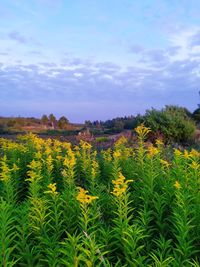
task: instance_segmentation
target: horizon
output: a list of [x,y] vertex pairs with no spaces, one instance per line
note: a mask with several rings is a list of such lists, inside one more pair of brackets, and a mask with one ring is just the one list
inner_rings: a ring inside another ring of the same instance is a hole
[[[139,115],[144,116],[147,110],[148,111],[154,109],[154,107],[149,108],[151,109],[144,110],[146,111],[142,113],[132,114],[125,114],[124,116],[112,117],[108,118],[104,120],[97,120],[99,119],[91,120],[87,119],[87,118],[80,122],[81,121],[70,121],[69,119],[69,123],[74,124],[85,124],[86,121],[90,121],[93,122],[97,121],[102,122],[119,118],[123,118],[128,117],[126,118],[133,117],[137,117]],[[2,116],[0,113],[0,118],[10,119],[11,118],[17,118],[32,119],[36,119],[40,120],[42,117],[44,115],[48,117],[52,114],[55,116],[56,120],[58,120],[63,116],[67,118],[68,120],[68,116],[66,114],[62,114],[59,116],[54,115],[56,114],[50,113],[45,113],[38,117],[29,115],[29,116],[18,115],[6,116]],[[176,107],[181,108],[185,108],[192,114],[198,107],[196,109],[192,110],[190,110],[183,106],[173,105]],[[165,105],[165,106],[159,109],[156,110],[160,110],[159,111],[163,109],[168,105]],[[199,106],[199,104],[196,105]],[[200,92],[199,93],[200,95]]]
[[41,118],[43,114],[53,113],[56,117],[61,117],[64,113],[71,122],[81,123],[87,120],[105,120],[114,118],[140,114],[151,108],[161,109],[166,105],[176,105],[185,107],[190,110],[195,110],[198,106],[199,101],[200,67],[200,2],[196,0],[188,1],[183,0],[181,4],[178,0],[170,1],[150,0],[134,3],[130,0],[118,1],[111,0],[107,1],[76,0],[72,1],[57,0],[56,2],[52,0],[3,0],[0,9],[0,34],[1,38],[0,51],[0,101],[1,109],[0,116],[16,116]]

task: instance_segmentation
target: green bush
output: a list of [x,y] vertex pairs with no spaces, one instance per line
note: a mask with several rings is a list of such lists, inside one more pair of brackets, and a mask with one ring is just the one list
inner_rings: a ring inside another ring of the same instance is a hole
[[184,108],[179,107],[175,106],[167,106],[163,109],[159,111],[155,109],[149,110],[146,113],[144,117],[144,122],[147,127],[150,127],[153,133],[159,133],[163,135],[166,141],[184,143],[189,141],[192,140],[193,135],[195,130],[195,125],[193,121],[188,115],[188,111]]
[[108,142],[110,140],[106,137],[104,136],[102,137],[98,137],[96,138],[96,142],[100,143],[104,142]]

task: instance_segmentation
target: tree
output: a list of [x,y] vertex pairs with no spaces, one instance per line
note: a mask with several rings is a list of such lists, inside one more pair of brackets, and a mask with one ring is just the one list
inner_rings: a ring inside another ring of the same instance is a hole
[[92,122],[90,120],[86,120],[85,122],[85,126],[88,127],[92,127]]
[[[198,108],[193,112],[192,117],[199,126],[200,122],[200,104],[198,104]],[[199,97],[200,95],[200,90],[199,92]]]
[[49,117],[49,119],[51,123],[53,129],[55,129],[56,117],[52,114],[50,114]]
[[41,118],[41,122],[46,125],[47,123],[48,125],[49,119],[47,116],[47,115],[44,114]]
[[64,116],[60,117],[60,119],[58,121],[58,127],[61,129],[66,129],[67,125],[68,127],[69,121],[65,116]]
[[198,108],[193,112],[192,116],[195,121],[199,124],[200,122],[200,107]]

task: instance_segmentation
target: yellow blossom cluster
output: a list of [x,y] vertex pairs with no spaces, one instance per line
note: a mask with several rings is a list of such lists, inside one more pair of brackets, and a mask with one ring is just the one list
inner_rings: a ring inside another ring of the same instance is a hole
[[59,154],[62,152],[61,145],[63,144],[58,140],[54,140],[53,144],[53,148],[52,149],[54,153]]
[[196,161],[192,161],[192,163],[190,165],[191,168],[195,170],[198,170],[199,169],[199,165]]
[[116,196],[116,197],[120,197],[123,193],[125,193],[128,187],[128,183],[133,182],[133,180],[126,180],[125,182],[125,178],[121,172],[119,174],[119,178],[116,180],[112,180],[113,185],[114,183],[114,188],[112,194]]
[[157,140],[156,138],[156,145],[159,146],[163,146],[164,144],[162,139],[158,138]]
[[45,154],[48,156],[51,154],[52,150],[50,146],[46,145],[45,148]]
[[178,149],[174,149],[174,156],[176,157],[180,157],[182,154],[182,152]]
[[121,155],[120,151],[118,150],[117,150],[113,152],[113,155],[114,159],[119,159]]
[[53,169],[53,159],[51,155],[48,155],[47,159],[46,157],[46,163],[48,172],[51,173]]
[[7,163],[7,158],[5,155],[2,159],[1,164],[0,180],[1,180],[5,182],[9,181],[11,177],[11,171]]
[[27,173],[30,178],[27,179],[28,181],[33,182],[41,179],[42,178],[41,176],[41,172],[42,166],[41,161],[32,160],[30,164],[28,166],[30,169]]
[[63,164],[65,167],[72,168],[74,167],[76,163],[76,159],[74,154],[72,150],[71,149],[68,151],[68,155],[64,158]]
[[161,163],[163,167],[169,168],[170,167],[170,163],[168,161],[161,159],[160,158],[160,163]]
[[180,183],[178,182],[180,181],[176,181],[174,185],[174,186],[176,189],[180,189],[181,187]]
[[4,152],[5,151],[12,151],[12,152],[16,151],[20,152],[19,151],[23,153],[26,153],[28,150],[29,149],[22,144],[16,143],[14,141],[8,140],[1,138],[0,141],[0,145]]
[[88,150],[92,148],[91,144],[90,144],[87,142],[81,140],[80,142],[81,148],[87,150],[88,148]]
[[57,190],[56,183],[50,183],[48,186],[49,189],[51,189],[47,191],[44,193],[49,193],[53,195],[57,195],[59,193],[55,190]]
[[125,145],[128,141],[126,137],[125,136],[121,136],[115,143],[115,146],[116,148],[122,146],[120,145]]
[[135,128],[136,133],[142,138],[143,138],[151,131],[150,128],[144,126],[144,124],[142,124],[138,126]]
[[148,152],[148,156],[151,157],[152,157],[158,154],[159,153],[159,149],[156,147],[154,147],[151,143],[150,147],[149,145],[147,150]]
[[89,195],[88,194],[87,195],[88,191],[80,187],[79,188],[79,192],[76,198],[81,204],[87,204],[85,205],[89,204],[95,200],[99,198],[98,197]]
[[112,161],[111,150],[110,148],[104,151],[103,149],[101,152],[103,158],[105,162],[111,162]]
[[189,158],[195,159],[200,157],[200,154],[197,150],[193,149],[189,152],[188,150],[184,150],[183,157],[186,159],[191,159]]
[[16,172],[20,169],[19,168],[14,162],[13,166],[12,171]]
[[189,159],[190,157],[190,152],[189,154],[188,150],[184,150],[183,156],[185,159]]
[[71,143],[67,142],[63,142],[65,143],[60,143],[60,144],[62,147],[63,148],[67,150],[67,151],[70,150],[71,150]]
[[99,166],[98,162],[94,159],[93,158],[92,164],[92,168],[91,172],[92,178],[93,180],[95,178],[99,168]]

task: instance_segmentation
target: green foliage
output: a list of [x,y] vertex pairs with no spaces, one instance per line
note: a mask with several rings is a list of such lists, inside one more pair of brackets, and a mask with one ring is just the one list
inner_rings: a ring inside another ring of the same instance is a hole
[[[200,153],[194,150],[188,151],[170,151],[170,158],[168,151],[162,142],[158,142],[154,145],[145,142],[150,130],[140,125],[136,130],[138,134],[138,142],[134,148],[130,146],[125,138],[119,139],[112,148],[97,153],[90,144],[82,141],[78,146],[73,146],[69,143],[49,139],[45,140],[31,134],[19,137],[16,142],[0,138],[0,266],[61,267],[144,267],[166,267],[199,266],[200,214]],[[170,107],[167,112],[177,112]]]
[[95,140],[97,143],[107,142],[110,140],[106,137],[97,137]]
[[155,109],[149,110],[146,113],[144,117],[144,122],[146,126],[151,128],[152,132],[164,135],[165,140],[168,142],[175,142],[182,143],[190,141],[192,138],[195,130],[195,126],[194,123],[188,115],[184,108],[180,108],[175,106],[166,106],[166,108],[165,108],[160,111]]
[[200,123],[200,108],[198,108],[193,112],[192,116],[193,118],[196,122],[196,123]]

